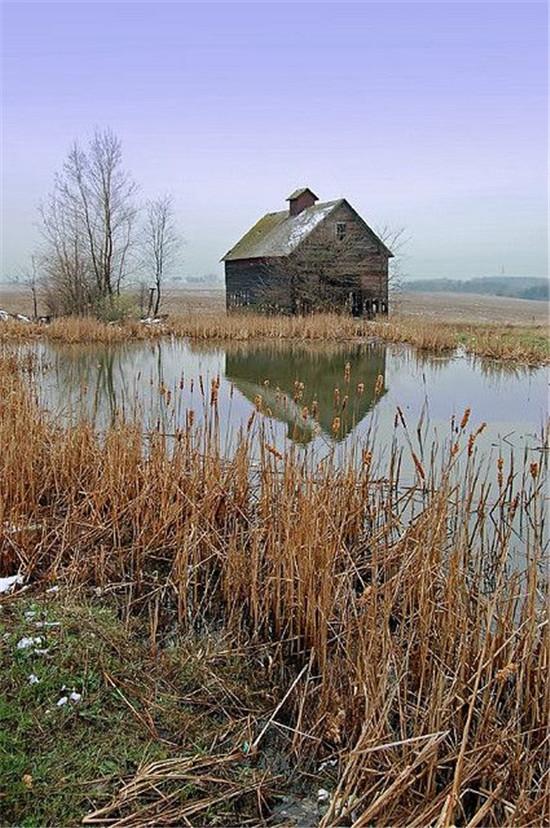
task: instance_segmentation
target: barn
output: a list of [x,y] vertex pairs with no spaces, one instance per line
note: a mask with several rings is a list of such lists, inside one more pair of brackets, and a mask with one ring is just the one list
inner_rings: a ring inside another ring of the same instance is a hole
[[393,254],[345,198],[321,203],[310,187],[296,189],[288,198],[288,209],[264,215],[223,257],[225,269],[226,303],[228,310],[250,308],[257,310],[294,314],[323,310],[347,312],[356,316],[371,316],[388,311],[388,265]]

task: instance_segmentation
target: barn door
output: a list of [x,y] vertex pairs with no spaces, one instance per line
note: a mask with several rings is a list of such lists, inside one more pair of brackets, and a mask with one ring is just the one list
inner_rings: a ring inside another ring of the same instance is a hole
[[353,317],[361,317],[363,314],[363,297],[361,291],[353,291],[351,298],[351,311]]

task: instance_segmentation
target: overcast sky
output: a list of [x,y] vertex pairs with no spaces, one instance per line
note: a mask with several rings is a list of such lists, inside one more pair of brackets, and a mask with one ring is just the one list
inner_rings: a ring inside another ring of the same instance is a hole
[[111,126],[123,141],[126,162],[146,197],[169,191],[174,195],[180,227],[186,241],[182,276],[222,271],[218,260],[262,213],[285,208],[285,197],[297,186],[308,185],[325,201],[344,195],[372,226],[405,226],[408,235],[405,269],[413,277],[456,277],[546,274],[546,95],[547,28],[545,3],[447,2],[430,3],[161,3],[25,3],[3,3],[2,273],[5,278],[25,262],[37,241],[36,210],[74,137],[86,138],[96,126]]

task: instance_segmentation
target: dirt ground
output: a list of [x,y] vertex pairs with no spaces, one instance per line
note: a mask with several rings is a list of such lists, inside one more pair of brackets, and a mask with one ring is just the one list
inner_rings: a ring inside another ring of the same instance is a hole
[[[407,293],[403,292],[395,299],[392,306],[394,311],[403,316],[423,317],[429,320],[482,323],[493,323],[527,325],[544,325],[549,323],[549,311],[547,303],[540,301],[516,299],[492,296],[443,293]],[[171,314],[190,312],[224,312],[225,304],[224,291],[220,289],[172,288],[167,289],[163,307],[164,311]],[[29,293],[17,286],[9,285],[0,285],[0,308],[12,313],[32,314],[32,301]],[[45,309],[39,306],[39,313],[45,313]]]

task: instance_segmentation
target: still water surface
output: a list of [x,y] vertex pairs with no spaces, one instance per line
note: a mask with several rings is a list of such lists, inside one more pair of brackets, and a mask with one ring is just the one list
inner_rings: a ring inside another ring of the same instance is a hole
[[[240,428],[245,428],[259,398],[270,415],[266,420],[270,441],[281,451],[292,445],[316,458],[331,452],[343,458],[350,448],[375,433],[379,458],[387,453],[396,434],[395,423],[397,407],[401,408],[408,426],[408,436],[400,425],[403,446],[410,440],[418,454],[425,459],[432,443],[449,443],[451,417],[460,419],[466,407],[472,408],[471,427],[487,422],[487,427],[477,441],[478,456],[490,461],[500,453],[540,461],[542,453],[541,433],[547,418],[548,375],[545,369],[528,369],[464,357],[423,355],[407,347],[375,343],[358,345],[244,343],[209,346],[177,340],[148,343],[128,343],[112,346],[39,344],[38,352],[44,368],[39,391],[43,405],[59,416],[71,417],[84,412],[103,430],[116,416],[139,417],[145,429],[156,428],[169,433],[185,423],[186,412],[193,408],[198,424],[206,416],[212,380],[219,378],[219,420],[223,446],[230,452]],[[318,410],[315,418],[303,415]],[[339,416],[339,427],[335,429],[335,416]]]

